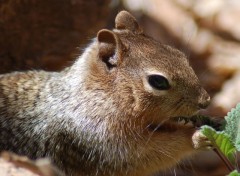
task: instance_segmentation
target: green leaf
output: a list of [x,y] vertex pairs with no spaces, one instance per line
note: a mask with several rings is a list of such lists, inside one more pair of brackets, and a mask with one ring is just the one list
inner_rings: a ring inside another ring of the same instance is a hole
[[240,173],[235,170],[228,175],[229,176],[240,176]]
[[215,130],[211,127],[205,125],[205,126],[202,127],[202,133],[211,141],[214,146],[215,147],[219,149],[234,165],[235,162],[235,158],[236,148],[231,140],[231,139],[224,131],[220,132],[219,132]]
[[[201,131],[212,143],[217,150],[215,150],[215,151],[224,162],[229,169],[230,171],[234,170],[234,165],[236,170],[236,168],[237,163],[236,154],[237,151],[240,151],[240,102],[238,105],[229,112],[225,118],[225,125],[222,131],[217,131],[212,128],[211,127],[206,125],[202,127]],[[240,176],[240,174],[236,171],[232,171],[229,176]]]
[[231,140],[234,144],[237,150],[240,151],[240,103],[235,107],[237,108],[234,108],[229,112],[225,118],[226,122],[225,128],[224,132],[229,135]]

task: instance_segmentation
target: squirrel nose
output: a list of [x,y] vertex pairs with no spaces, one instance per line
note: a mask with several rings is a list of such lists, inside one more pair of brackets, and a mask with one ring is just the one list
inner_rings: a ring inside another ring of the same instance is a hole
[[202,97],[198,103],[198,107],[201,109],[203,109],[207,108],[210,103],[210,97],[207,92],[202,96]]

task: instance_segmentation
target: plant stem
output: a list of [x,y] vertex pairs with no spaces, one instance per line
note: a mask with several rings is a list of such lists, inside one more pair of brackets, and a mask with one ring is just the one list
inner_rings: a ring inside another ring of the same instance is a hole
[[230,172],[234,170],[235,170],[235,168],[225,155],[223,155],[221,151],[219,149],[215,148],[213,150],[219,157],[224,163]]

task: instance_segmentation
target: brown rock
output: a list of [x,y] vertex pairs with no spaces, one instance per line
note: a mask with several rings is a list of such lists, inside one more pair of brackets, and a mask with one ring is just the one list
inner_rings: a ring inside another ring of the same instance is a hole
[[109,4],[110,0],[90,0],[86,1],[82,0],[51,0],[47,1],[27,0],[0,0],[0,62],[0,73],[2,73],[14,70],[37,69],[58,70],[70,63],[69,61],[73,60],[78,52],[76,48],[80,46],[84,43],[88,43],[88,39],[95,36],[96,32],[104,26],[109,10]]

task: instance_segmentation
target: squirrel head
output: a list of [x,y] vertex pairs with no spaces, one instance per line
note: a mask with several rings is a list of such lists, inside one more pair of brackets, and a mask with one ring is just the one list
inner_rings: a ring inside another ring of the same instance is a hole
[[169,118],[179,116],[190,116],[195,114],[200,109],[205,108],[209,105],[210,98],[206,91],[201,86],[198,79],[184,54],[176,49],[160,43],[145,35],[134,17],[126,11],[122,11],[116,16],[115,23],[115,29],[111,30],[103,29],[98,32],[96,40],[95,53],[97,57],[90,57],[96,59],[90,62],[90,74],[92,79],[88,79],[88,85],[89,89],[93,89],[97,87],[105,92],[117,102],[119,111],[128,113],[127,110],[135,116],[145,116],[150,121],[160,122]]

